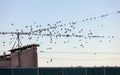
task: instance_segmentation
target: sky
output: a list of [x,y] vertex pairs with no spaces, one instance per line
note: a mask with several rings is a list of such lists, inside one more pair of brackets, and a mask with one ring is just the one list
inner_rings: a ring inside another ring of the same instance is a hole
[[[39,67],[50,67],[77,66],[120,66],[120,45],[119,47],[120,41],[120,33],[119,35],[120,29],[120,13],[116,13],[120,10],[120,0],[0,0],[0,32],[15,32],[17,28],[19,32],[21,28],[22,29],[26,32],[30,31],[31,30],[25,27],[28,26],[28,27],[32,26],[34,31],[35,30],[39,29],[35,26],[40,26],[41,24],[41,29],[48,28],[48,24],[53,25],[57,24],[57,22],[61,22],[57,25],[67,25],[62,27],[61,28],[65,28],[73,30],[71,31],[73,32],[68,32],[68,34],[74,33],[79,35],[78,31],[82,30],[81,31],[80,35],[84,35],[84,37],[68,37],[70,38],[63,37],[59,37],[56,40],[54,36],[53,39],[52,39],[54,43],[50,43],[50,37],[42,37],[38,40],[36,42],[36,38],[38,38],[38,36],[30,36],[34,39],[30,40],[26,40],[30,37],[26,35],[21,36],[25,38],[20,40],[24,46],[25,45],[34,43],[39,44],[40,44],[40,47],[38,47],[38,63]],[[15,39],[10,43],[11,36],[13,40],[13,38],[14,37],[9,34],[5,35],[0,35],[0,52],[1,56],[4,53],[1,53],[11,49],[14,44],[15,40]],[[97,36],[104,36],[104,38],[98,37],[100,38],[95,38],[89,39],[88,37],[88,33],[92,33]],[[74,25],[75,29],[70,27],[73,22],[77,23]],[[60,30],[60,26],[56,31],[62,32],[61,33],[65,34]]]

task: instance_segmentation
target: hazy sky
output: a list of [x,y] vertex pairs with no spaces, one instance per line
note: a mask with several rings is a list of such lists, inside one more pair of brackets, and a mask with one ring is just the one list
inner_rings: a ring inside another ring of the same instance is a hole
[[[78,38],[74,37],[68,38],[63,38],[53,39],[54,43],[49,43],[49,37],[45,37],[41,38],[37,41],[35,40],[36,36],[32,36],[33,40],[31,41],[27,40],[28,36],[22,36],[25,38],[21,41],[23,45],[34,43],[40,44],[40,46],[38,49],[38,56],[39,66],[101,66],[105,66],[110,65],[108,66],[113,66],[117,65],[120,66],[120,45],[119,47],[120,41],[120,13],[117,13],[117,11],[120,11],[120,0],[0,0],[0,32],[13,32],[17,29],[24,29],[24,31],[28,31],[29,30],[24,27],[27,26],[33,26],[34,30],[36,30],[35,26],[39,25],[43,26],[40,28],[48,28],[47,24],[51,24],[52,25],[56,24],[56,22],[61,21],[61,24],[66,24],[66,28],[70,28],[68,23],[77,22],[75,25],[75,29],[71,29],[73,33],[78,34],[78,31],[83,30],[81,34],[85,36],[87,36],[90,31],[96,35],[103,36],[105,37],[103,38],[95,38],[91,39],[87,38]],[[14,42],[13,42],[9,46],[11,35],[0,35],[0,52],[1,50],[0,55],[3,52],[8,50],[13,46]],[[101,17],[102,15],[106,15],[105,17]],[[44,53],[40,53],[40,51],[44,51]],[[83,44],[84,48],[80,45]],[[97,19],[93,19],[95,17]],[[90,18],[92,18],[92,19],[91,21]]]

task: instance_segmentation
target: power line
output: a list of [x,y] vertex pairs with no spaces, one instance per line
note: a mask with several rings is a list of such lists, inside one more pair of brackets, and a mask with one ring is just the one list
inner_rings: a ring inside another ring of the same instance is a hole
[[62,60],[69,60],[82,61],[80,60],[85,61],[96,61],[107,60],[105,61],[112,60],[119,60],[120,58],[102,58],[90,59],[81,59],[69,58],[52,58],[44,57],[40,57],[38,58],[45,59],[49,59]]
[[54,52],[56,51],[52,52],[44,51],[38,51],[41,53],[45,53],[58,54],[120,54],[119,52]]

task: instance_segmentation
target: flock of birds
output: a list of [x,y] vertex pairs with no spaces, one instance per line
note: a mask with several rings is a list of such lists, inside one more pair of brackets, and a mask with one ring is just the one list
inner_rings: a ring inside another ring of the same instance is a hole
[[[90,42],[88,40],[95,38],[99,38],[99,41],[100,43],[104,41],[100,40],[103,38],[107,38],[111,39],[115,37],[113,36],[96,35],[92,30],[92,29],[87,30],[90,31],[86,33],[88,34],[84,34],[85,29],[81,28],[79,29],[76,27],[78,23],[79,24],[81,22],[85,22],[98,19],[98,17],[89,17],[91,18],[84,19],[79,22],[78,21],[70,22],[66,24],[62,23],[62,21],[58,21],[54,24],[46,24],[48,25],[44,28],[43,29],[43,25],[37,25],[37,22],[34,22],[34,26],[25,26],[25,29],[29,30],[28,29],[30,30],[27,32],[26,31],[22,29],[20,30],[21,29],[16,29],[16,31],[14,32],[0,32],[0,34],[6,35],[7,33],[11,35],[10,42],[7,44],[12,45],[13,45],[14,48],[15,44],[17,48],[16,42],[17,44],[17,40],[18,40],[16,36],[19,32],[20,35],[19,36],[20,39],[19,40],[26,38],[27,37],[25,37],[21,35],[26,35],[29,37],[26,39],[30,40],[34,39],[39,42],[40,42],[40,46],[41,45],[43,44],[44,43],[39,41],[42,41],[41,38],[48,37],[49,39],[49,43],[52,44],[58,44],[58,41],[55,41],[60,38],[64,39],[64,38],[68,40],[64,41],[64,40],[62,41],[64,45],[68,43],[73,43],[70,41],[74,39],[73,38],[75,39],[76,38],[78,39],[79,45],[81,48],[85,48],[86,47],[85,45]],[[99,16],[99,18],[103,18],[108,16],[111,14],[106,14]],[[4,41],[2,42],[3,46],[6,46],[7,43]],[[51,58],[48,62],[47,60],[46,63],[54,61]],[[52,49],[52,47],[48,47],[45,49],[50,50]],[[115,14],[120,14],[120,11],[116,11],[118,12],[115,12]],[[78,47],[76,46],[72,47],[75,49]],[[20,42],[19,42],[22,47],[22,45],[21,40]],[[11,23],[12,26],[14,26],[14,23]],[[104,27],[104,25],[99,25],[102,27]],[[44,51],[39,51],[42,53],[44,53]],[[110,43],[111,41],[112,40],[107,41]],[[34,35],[36,38],[36,39],[33,37]],[[73,30],[78,30],[76,31]]]
[[[13,40],[16,40],[16,36],[14,36],[18,33],[20,33],[20,38],[20,39],[24,39],[24,36],[21,36],[22,35],[28,35],[28,40],[32,40],[34,35],[35,37],[36,35],[36,41],[38,41],[39,42],[40,38],[47,37],[49,37],[50,41],[49,39],[49,43],[52,43],[57,44],[58,42],[54,40],[56,40],[60,38],[64,38],[68,39],[67,41],[63,41],[64,44],[70,43],[69,37],[70,38],[76,38],[80,39],[77,41],[81,42],[84,38],[84,41],[85,39],[100,38],[114,38],[114,36],[110,36],[96,35],[94,33],[90,28],[89,32],[85,35],[84,34],[84,29],[81,28],[81,29],[78,30],[77,27],[75,26],[80,22],[74,21],[76,22],[70,22],[67,24],[62,23],[62,21],[58,21],[54,24],[47,24],[46,28],[43,28],[42,25],[37,25],[37,22],[34,22],[34,26],[25,26],[25,28],[30,30],[29,32],[25,32],[22,28],[21,30],[17,29],[15,30],[17,31],[13,32],[15,34],[12,34],[12,31],[11,34],[10,33],[11,37],[10,40],[9,45],[13,44]],[[95,20],[99,17],[90,17],[92,18],[83,19],[82,22],[86,22],[91,20]],[[103,18],[109,16],[109,14],[103,14],[105,15],[101,15],[100,18]],[[79,47],[80,46],[83,48],[85,48],[85,44],[81,43],[80,43]],[[6,42],[4,41],[2,43],[4,47],[6,44]],[[50,48],[45,48],[48,50],[52,49],[52,47],[48,47]],[[6,35],[4,33],[4,32],[0,32],[0,34]],[[119,14],[120,12],[120,11],[117,11],[116,14]],[[85,41],[85,42],[87,45],[88,41]],[[15,24],[11,23],[12,26],[15,26],[13,25]],[[74,48],[77,48],[77,46],[74,46]],[[103,27],[103,25],[99,25],[102,27]],[[73,30],[77,30],[79,31],[74,32],[76,31]],[[98,41],[101,42],[102,42],[102,40]],[[21,41],[20,44],[22,45]],[[108,41],[111,42],[111,40]],[[14,42],[15,44],[17,43],[15,42]],[[41,45],[42,43],[42,42],[40,43]]]

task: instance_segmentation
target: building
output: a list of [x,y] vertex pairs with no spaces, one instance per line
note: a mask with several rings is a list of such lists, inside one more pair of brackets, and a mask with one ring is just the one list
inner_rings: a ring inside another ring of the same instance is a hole
[[37,44],[31,44],[33,45],[22,46],[24,47],[16,48],[8,51],[12,52],[11,53],[6,55],[4,52],[4,55],[0,56],[0,67],[27,67],[25,68],[34,67],[38,67],[38,62],[37,58],[38,60],[37,55],[37,46],[40,46]]

